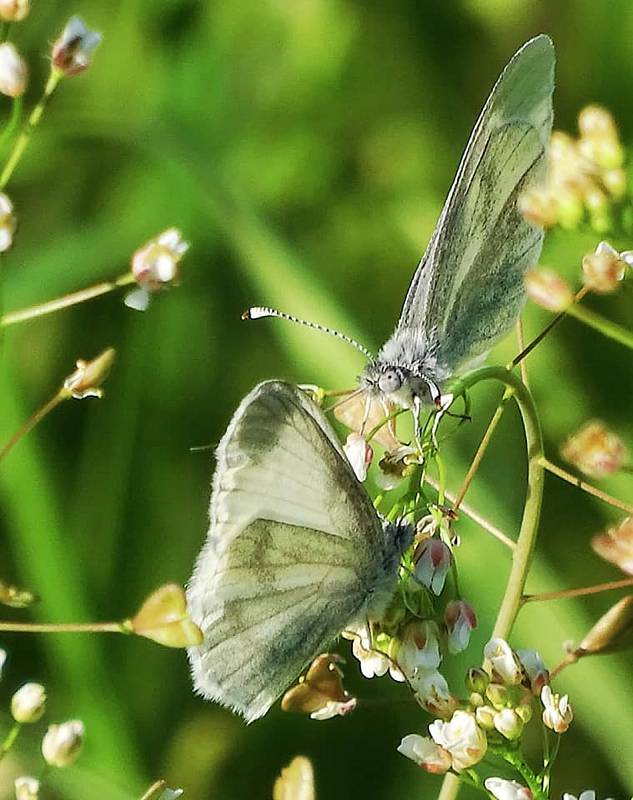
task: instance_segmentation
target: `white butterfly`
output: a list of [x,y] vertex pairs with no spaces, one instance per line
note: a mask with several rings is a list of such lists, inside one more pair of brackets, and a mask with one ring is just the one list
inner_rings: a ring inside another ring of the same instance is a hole
[[383,524],[362,484],[357,480],[332,429],[322,412],[299,388],[273,380],[258,385],[241,403],[219,445],[210,508],[210,530],[187,590],[190,614],[205,634],[203,644],[189,650],[195,688],[198,692],[242,714],[248,722],[262,716],[314,657],[321,652],[347,627],[384,607],[394,586],[401,555],[413,538],[411,527],[393,523]]
[[442,382],[482,361],[493,344],[510,330],[517,319],[526,300],[522,274],[539,260],[544,232],[518,214],[517,199],[523,191],[542,181],[545,167],[545,150],[551,133],[555,56],[552,41],[544,34],[527,42],[513,57],[494,86],[471,135],[437,225],[411,283],[394,333],[375,358],[362,346],[342,334],[268,308],[255,307],[244,313],[246,318],[276,316],[323,329],[355,345],[370,358],[359,381],[369,395],[413,409],[417,417],[420,407],[432,401],[439,406]]

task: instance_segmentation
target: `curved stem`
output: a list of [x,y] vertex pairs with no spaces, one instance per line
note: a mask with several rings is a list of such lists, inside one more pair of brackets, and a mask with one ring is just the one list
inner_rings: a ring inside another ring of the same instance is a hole
[[[507,390],[511,390],[520,412],[526,437],[528,464],[527,491],[519,534],[512,556],[512,564],[505,591],[492,634],[493,637],[507,638],[520,609],[525,585],[538,530],[544,483],[544,471],[541,461],[543,457],[543,441],[539,418],[532,396],[521,380],[511,372],[501,367],[484,367],[469,374],[462,379],[461,386],[466,390],[485,380],[495,380],[504,384]],[[443,783],[438,800],[454,800],[458,793],[460,784],[455,776],[447,775]]]

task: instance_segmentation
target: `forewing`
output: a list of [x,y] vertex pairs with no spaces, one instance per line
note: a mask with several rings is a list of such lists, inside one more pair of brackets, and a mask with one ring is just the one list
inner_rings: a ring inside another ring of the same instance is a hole
[[[457,357],[462,362],[487,350],[496,338],[506,332],[518,315],[524,296],[522,272],[539,258],[543,231],[523,220],[516,208],[518,192],[542,180],[546,145],[551,132],[555,58],[552,41],[543,34],[525,44],[515,55],[496,82],[472,133],[434,233],[408,291],[395,335],[405,331],[419,341],[421,350],[434,350],[458,331],[461,338],[455,347],[451,341],[439,355],[449,373],[458,367]],[[487,294],[482,303],[481,291]]]
[[261,717],[308,663],[360,612],[382,574],[384,559],[384,539],[380,521],[365,490],[356,479],[330,427],[318,408],[298,389],[277,381],[259,385],[241,404],[219,446],[210,510],[211,526],[187,591],[191,614],[204,633],[203,645],[189,650],[195,687],[204,695],[240,712],[248,721]]

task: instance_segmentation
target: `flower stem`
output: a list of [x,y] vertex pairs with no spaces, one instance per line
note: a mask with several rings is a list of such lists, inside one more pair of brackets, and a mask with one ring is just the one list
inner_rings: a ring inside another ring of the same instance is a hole
[[87,301],[120,288],[134,283],[135,279],[130,271],[114,280],[102,282],[92,286],[34,306],[8,313],[0,317],[0,328],[35,318]]
[[546,796],[542,791],[539,778],[527,764],[523,760],[518,752],[499,747],[488,747],[488,753],[499,756],[507,763],[513,766],[527,784],[529,789],[533,792],[534,800],[547,800]]
[[49,101],[53,94],[63,74],[57,70],[53,69],[50,73],[43,93],[41,98],[37,104],[33,109],[22,131],[18,137],[11,153],[0,175],[0,191],[4,190],[27,147],[33,132],[37,126]]
[[9,731],[3,742],[0,745],[0,760],[2,760],[9,751],[15,742],[21,730],[21,723],[15,722]]
[[541,464],[544,469],[589,494],[596,497],[604,502],[629,514],[633,515],[633,505],[628,504],[598,489],[563,469],[555,465],[543,456],[541,459]]
[[33,429],[37,423],[41,421],[44,417],[62,402],[70,396],[65,389],[61,389],[27,420],[0,450],[0,460],[5,457],[15,444]]
[[530,602],[538,602],[561,599],[566,599],[581,596],[585,596],[628,587],[633,586],[633,577],[629,577],[621,580],[613,581],[591,586],[529,595],[524,595],[522,599],[523,604]]
[[117,622],[73,623],[19,623],[0,621],[0,632],[57,633],[129,633],[130,631],[127,621]]
[[140,799],[141,800],[158,800],[161,796],[167,787],[166,781],[162,780],[158,780],[150,786]]
[[581,305],[573,304],[565,311],[570,315],[607,337],[633,350],[633,331],[630,331],[592,311]]
[[9,118],[0,136],[0,153],[4,148],[5,144],[8,142],[20,120],[22,109],[22,97],[16,97],[13,101]]

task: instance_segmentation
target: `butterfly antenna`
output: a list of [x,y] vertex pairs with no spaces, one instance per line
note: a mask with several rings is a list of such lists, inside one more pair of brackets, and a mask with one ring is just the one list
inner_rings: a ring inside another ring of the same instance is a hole
[[351,345],[366,356],[370,360],[374,359],[373,354],[361,344],[352,338],[340,332],[323,325],[298,318],[294,316],[278,310],[266,307],[256,307],[249,307],[242,315],[242,320],[254,320],[268,317],[284,319],[321,332],[334,336]]

